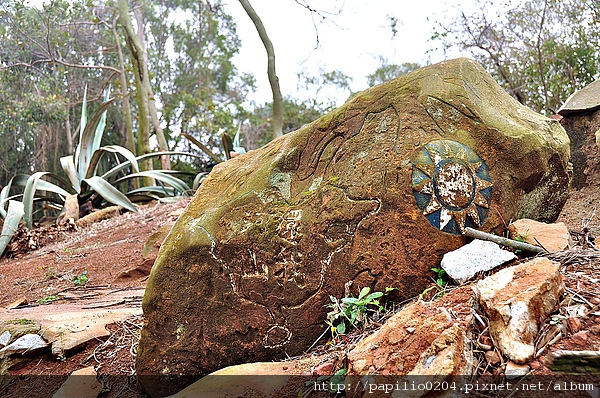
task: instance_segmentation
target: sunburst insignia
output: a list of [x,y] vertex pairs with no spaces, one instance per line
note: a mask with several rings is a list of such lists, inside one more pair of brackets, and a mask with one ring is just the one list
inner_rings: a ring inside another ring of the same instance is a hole
[[463,233],[466,227],[479,228],[488,216],[493,187],[488,168],[481,158],[468,147],[458,142],[450,140],[438,140],[427,143],[417,155],[413,161],[412,182],[413,192],[417,205],[431,225],[444,232],[458,235]]

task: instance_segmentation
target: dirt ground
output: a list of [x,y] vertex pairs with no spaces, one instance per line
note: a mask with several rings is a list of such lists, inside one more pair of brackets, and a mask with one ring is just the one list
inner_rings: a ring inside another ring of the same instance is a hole
[[[167,204],[156,203],[142,206],[137,214],[129,212],[71,231],[52,231],[44,233],[43,237],[35,235],[24,238],[25,243],[19,242],[20,251],[25,246],[44,246],[36,250],[24,253],[12,253],[12,258],[1,258],[0,263],[0,307],[23,306],[29,307],[47,305],[57,306],[71,304],[74,296],[80,296],[100,288],[123,289],[144,288],[152,265],[161,242],[150,238],[165,225],[174,222],[190,199],[184,199],[175,203]],[[110,337],[93,341],[60,357],[45,356],[11,368],[9,375],[32,375],[27,383],[32,397],[38,397],[48,384],[60,384],[72,371],[94,365],[105,389],[103,396],[140,397],[134,376],[133,359],[142,322],[141,316],[137,316],[108,326]],[[76,286],[73,279],[84,275],[88,277],[86,282]],[[140,307],[142,300],[137,300],[129,305]],[[0,387],[0,396],[4,396]],[[143,248],[148,240],[148,247]]]
[[[0,307],[50,305],[62,305],[65,292],[82,292],[98,287],[127,289],[144,287],[161,241],[150,237],[163,227],[176,219],[190,200],[184,200],[170,204],[150,204],[141,207],[138,213],[125,213],[73,231],[56,231],[46,234],[48,242],[41,248],[0,260]],[[73,371],[88,366],[94,366],[103,385],[103,397],[143,397],[136,384],[134,374],[134,358],[142,322],[141,316],[136,316],[108,326],[111,336],[103,339],[97,339],[60,357],[45,356],[13,367],[8,374],[20,376],[31,376],[31,396],[38,396],[48,379],[34,376],[44,375],[64,376],[55,380],[60,383]],[[538,340],[539,358],[530,364],[534,374],[547,375],[553,373],[546,367],[548,350],[564,349],[571,350],[600,350],[600,290],[597,285],[600,280],[600,265],[597,260],[566,262],[563,271],[567,289],[559,312],[546,321]],[[592,186],[573,192],[558,221],[565,222],[576,240],[587,229],[589,235],[600,236],[600,209],[595,208],[600,201],[600,186]],[[478,374],[501,378],[505,359],[485,348],[492,341],[484,327],[475,331]],[[454,289],[449,285],[446,294],[439,301],[440,305],[461,311],[470,298],[470,287]],[[74,277],[87,276],[87,282],[74,287]],[[43,245],[34,236],[26,243],[33,247]]]

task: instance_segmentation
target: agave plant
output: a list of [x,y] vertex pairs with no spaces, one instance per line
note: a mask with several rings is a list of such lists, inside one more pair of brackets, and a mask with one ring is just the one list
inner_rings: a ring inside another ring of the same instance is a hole
[[0,258],[5,250],[8,244],[14,235],[22,218],[24,214],[24,208],[21,202],[10,200],[8,207],[8,211],[6,212],[2,209],[4,216],[4,222],[1,233],[0,238]]
[[[80,126],[79,142],[74,154],[60,159],[61,165],[67,176],[68,181],[56,174],[47,172],[37,172],[31,175],[16,175],[0,192],[0,216],[7,219],[8,213],[4,208],[7,201],[21,199],[23,207],[23,219],[27,228],[32,228],[34,216],[34,202],[43,202],[52,208],[61,209],[64,205],[67,196],[76,194],[80,203],[100,197],[109,203],[119,205],[131,211],[138,211],[132,200],[139,201],[184,195],[192,191],[187,183],[171,174],[176,172],[158,170],[140,171],[138,164],[151,158],[167,154],[174,155],[199,156],[183,152],[163,152],[147,154],[137,157],[126,148],[115,145],[100,147],[106,123],[106,110],[113,100],[109,98],[109,89],[104,95],[104,101],[89,119],[87,118],[86,91],[84,96]],[[126,187],[125,182],[131,179],[149,177],[159,185],[142,187],[125,193],[116,188],[120,185]],[[108,154],[115,156],[119,164],[101,175],[98,175],[103,157]],[[12,186],[24,186],[23,193],[9,197]],[[53,179],[54,183],[41,178]]]

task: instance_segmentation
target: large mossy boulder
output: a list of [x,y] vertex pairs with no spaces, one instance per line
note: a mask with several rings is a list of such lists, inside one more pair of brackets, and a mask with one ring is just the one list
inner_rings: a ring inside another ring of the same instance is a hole
[[527,218],[553,222],[567,199],[569,140],[559,123],[528,110],[511,98],[478,64],[465,58],[433,65],[365,91],[326,116],[255,151],[216,166],[174,226],[161,249],[149,280],[143,303],[145,318],[135,367],[143,387],[154,397],[172,394],[201,376],[230,365],[299,355],[323,333],[330,295],[341,297],[349,280],[356,291],[365,285],[379,291],[396,286],[404,298],[418,295],[431,280],[431,267],[437,265],[444,254],[465,244],[462,232],[466,226],[501,233],[510,219]]

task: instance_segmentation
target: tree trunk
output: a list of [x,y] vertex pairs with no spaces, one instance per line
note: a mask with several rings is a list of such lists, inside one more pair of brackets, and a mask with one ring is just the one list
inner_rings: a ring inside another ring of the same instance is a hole
[[[129,13],[129,7],[128,0],[118,0],[119,17],[125,36],[127,46],[131,54],[132,65],[135,78],[136,92],[136,97],[138,105],[138,126],[137,155],[143,155],[151,152],[149,143],[151,110],[150,103],[154,98],[149,82],[147,62],[147,58],[145,55],[145,50],[138,36],[134,30]],[[143,170],[148,170],[152,168],[150,162],[144,162],[139,166]],[[161,159],[163,166],[169,167],[168,158],[165,160]],[[162,132],[162,128],[159,133],[157,130],[157,139]],[[151,181],[145,181],[145,184],[151,184]],[[161,139],[159,137],[159,150],[161,143]],[[157,112],[155,106],[153,111]]]
[[[150,143],[149,145],[150,130],[148,100],[148,94],[146,87],[143,83],[143,76],[144,72],[143,63],[143,49],[134,30],[129,14],[129,7],[128,0],[118,0],[118,5],[119,17],[125,36],[127,46],[130,52],[135,80],[136,90],[136,98],[138,106],[138,120],[137,153],[138,156],[150,153]],[[150,170],[152,165],[147,162],[143,162],[139,165],[141,170]],[[151,185],[153,181],[145,180],[143,185]]]
[[120,70],[119,77],[121,84],[121,90],[123,109],[125,120],[125,131],[122,138],[124,139],[126,148],[133,153],[136,154],[135,141],[133,130],[133,124],[131,108],[129,97],[128,85],[125,65],[122,48],[120,42],[116,27],[117,18],[115,19],[111,27],[112,32],[115,40],[119,62],[119,68]]
[[273,134],[274,138],[282,136],[283,116],[283,101],[280,89],[279,82],[275,69],[275,55],[273,46],[266,32],[266,30],[261,20],[256,12],[251,5],[248,0],[239,0],[246,12],[253,22],[265,47],[268,58],[268,65],[267,72],[273,95]]
[[[137,33],[139,42],[142,50],[142,65],[143,69],[142,82],[146,89],[149,114],[151,122],[157,138],[159,150],[163,152],[168,151],[168,145],[158,117],[155,98],[149,78],[148,63],[148,58],[144,34],[144,27],[143,16],[138,5],[133,10],[138,27]],[[161,166],[163,170],[171,170],[169,155],[165,155],[161,157]]]

